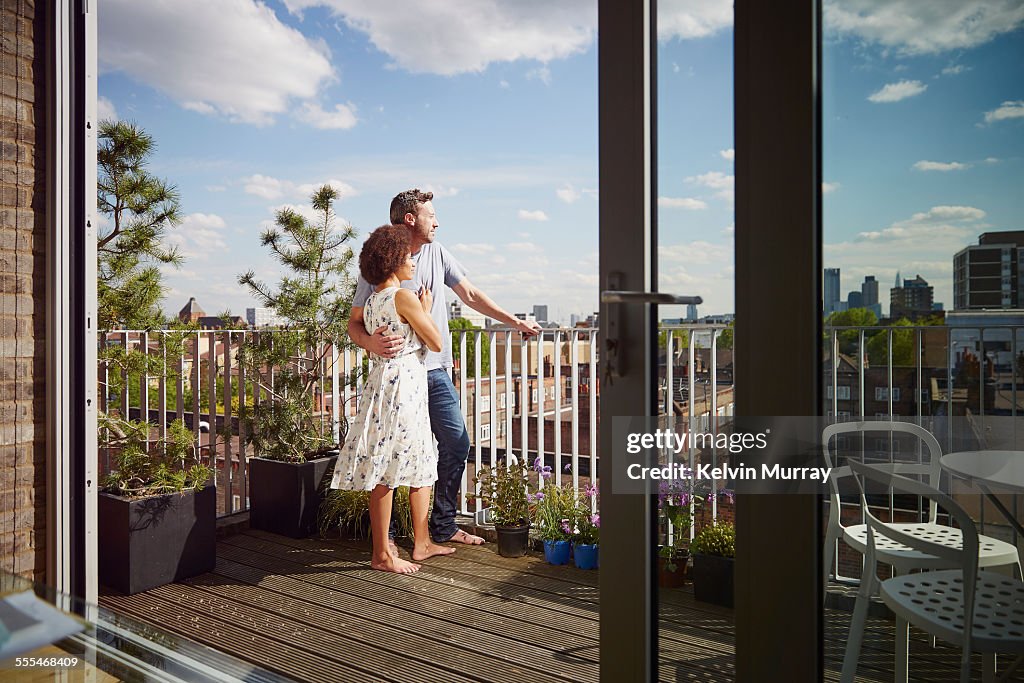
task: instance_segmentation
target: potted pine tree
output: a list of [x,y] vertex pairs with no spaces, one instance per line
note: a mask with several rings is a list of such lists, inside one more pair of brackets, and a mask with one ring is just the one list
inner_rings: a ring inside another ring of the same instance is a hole
[[[327,385],[327,362],[335,348],[342,354],[351,346],[346,334],[354,283],[348,271],[354,256],[349,244],[355,234],[350,225],[337,226],[333,206],[338,191],[326,184],[311,194],[315,221],[288,207],[276,213],[275,226],[262,233],[261,242],[286,271],[276,289],[257,279],[251,270],[238,279],[263,306],[269,308],[288,323],[283,330],[249,334],[239,353],[238,362],[255,381],[261,400],[250,405],[242,402],[239,412],[247,427],[247,442],[253,444],[254,456],[249,463],[250,527],[297,538],[308,536],[316,530],[323,489],[336,460],[338,446],[331,421],[324,416],[326,389],[341,390]],[[343,438],[346,423],[343,415],[331,416],[340,423],[339,435]]]
[[216,489],[211,483],[213,471],[200,460],[193,433],[180,418],[170,424],[165,439],[149,440],[151,424],[102,414],[99,419],[101,447],[115,454],[112,470],[102,479],[98,501],[98,570],[100,583],[126,594],[132,594],[213,570],[216,560]]

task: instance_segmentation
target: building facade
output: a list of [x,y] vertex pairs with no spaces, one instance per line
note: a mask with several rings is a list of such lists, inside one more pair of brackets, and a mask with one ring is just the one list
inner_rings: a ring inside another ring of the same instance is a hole
[[826,317],[833,312],[839,310],[840,294],[840,268],[824,268],[824,275],[823,297],[824,313]]
[[890,318],[896,319],[903,317],[914,319],[930,315],[933,311],[934,297],[934,288],[923,278],[919,274],[912,280],[903,280],[902,286],[892,288],[890,292]]
[[979,238],[979,244],[966,247],[954,256],[954,310],[1011,309],[1024,308],[1024,279],[1020,276],[1024,271],[1024,230],[983,233]]

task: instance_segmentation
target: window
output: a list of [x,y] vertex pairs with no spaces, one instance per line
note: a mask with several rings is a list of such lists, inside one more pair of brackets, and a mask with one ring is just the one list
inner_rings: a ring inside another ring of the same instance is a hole
[[486,395],[481,396],[480,405],[480,409],[481,413],[490,411],[490,398],[488,394],[484,394]]
[[920,403],[929,403],[930,397],[929,390],[925,389],[920,389]]
[[479,430],[479,441],[484,442],[490,441],[490,424],[481,424]]
[[531,389],[531,402],[535,404],[538,400],[538,393],[536,388]]
[[[846,385],[841,385],[835,388],[837,389],[838,400],[850,400],[850,386]],[[834,389],[832,385],[826,386],[826,397],[831,400],[833,397]]]
[[499,402],[499,407],[502,409],[506,408],[507,402],[507,396],[504,392],[500,395]]
[[[888,387],[875,387],[875,401],[889,401],[889,392]],[[892,393],[894,403],[900,401],[900,388],[894,386]]]

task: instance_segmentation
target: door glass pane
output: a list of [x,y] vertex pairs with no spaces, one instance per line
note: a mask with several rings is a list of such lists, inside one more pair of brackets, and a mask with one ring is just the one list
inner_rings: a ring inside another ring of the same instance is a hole
[[[848,458],[904,463],[933,460],[947,453],[999,448],[1021,451],[1024,432],[1018,419],[1024,409],[1024,233],[1021,229],[1024,171],[1024,108],[1020,85],[1024,80],[1024,11],[1017,2],[926,3],[837,0],[823,3],[823,204],[825,355],[821,362],[825,389],[822,413],[837,422],[851,422],[850,430],[830,443],[840,466]],[[839,671],[848,639],[852,593],[866,570],[856,542],[826,538],[829,578],[826,605],[826,668]],[[975,486],[946,472],[939,482],[975,518],[979,532],[1012,545],[1020,541],[1012,522],[1020,517],[1020,502],[1010,487],[1000,490],[1004,515]],[[923,631],[911,629],[910,677],[957,678],[959,649],[941,641],[933,651]],[[868,617],[859,674],[892,677],[895,644],[885,620]],[[889,521],[928,521],[928,506],[917,497],[887,494],[868,497],[873,510]],[[861,420],[913,422],[936,437],[939,450],[934,456],[922,439],[908,434],[894,436],[883,424],[868,432],[852,425]],[[862,512],[849,479],[840,481],[841,505],[827,504],[826,513],[848,525],[860,524]],[[895,554],[878,571],[886,579],[902,559]]]
[[[733,11],[731,2],[662,2],[657,6],[657,243],[657,290],[679,295],[698,295],[704,300],[700,306],[659,306],[658,414],[685,422],[690,430],[716,433],[733,414],[732,335],[734,279]],[[690,546],[691,537],[703,528],[733,523],[734,502],[723,482],[702,482],[703,488],[667,485],[660,490],[657,559],[659,567],[659,651],[662,680],[676,680],[691,675],[731,681],[734,673],[733,611],[706,601],[732,597],[731,575],[718,566],[710,568],[695,591]],[[720,450],[695,448],[665,457],[689,464],[726,464],[727,456]],[[728,582],[720,591],[715,587],[724,580]]]

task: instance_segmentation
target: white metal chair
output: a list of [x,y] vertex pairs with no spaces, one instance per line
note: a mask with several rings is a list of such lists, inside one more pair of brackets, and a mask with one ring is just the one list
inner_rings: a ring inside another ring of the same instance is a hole
[[[862,435],[869,433],[889,434],[904,433],[917,437],[926,446],[927,458],[918,463],[895,463],[886,465],[887,469],[899,475],[914,475],[924,477],[931,489],[938,489],[941,475],[941,448],[937,440],[928,430],[911,423],[895,421],[863,421],[830,425],[823,430],[822,441],[823,454],[827,467],[833,467],[837,461],[831,448],[832,440],[842,434],[854,433]],[[866,554],[868,527],[865,523],[843,527],[840,521],[841,514],[839,480],[852,476],[849,465],[841,467],[834,467],[829,477],[830,489],[830,510],[825,540],[824,583],[826,588],[836,553],[836,541],[841,537],[849,545],[862,554]],[[919,569],[934,569],[949,568],[948,560],[916,549],[887,537],[876,538],[876,553],[878,561],[891,565],[896,573],[900,574]],[[962,536],[960,529],[937,523],[937,506],[933,500],[929,505],[927,522],[899,523],[888,523],[893,529],[952,548],[961,548]],[[1014,545],[988,536],[979,536],[979,567],[1016,565],[1019,576],[1023,577],[1018,550]],[[862,498],[862,512],[867,512]]]
[[[1003,680],[1011,675],[1024,658],[1024,582],[998,573],[979,570],[979,536],[970,517],[952,498],[925,484],[870,465],[851,461],[850,465],[860,488],[863,502],[865,487],[868,480],[889,488],[929,498],[931,506],[942,506],[962,529],[960,547],[953,547],[940,537],[926,537],[881,521],[864,506],[868,530],[865,569],[852,619],[841,679],[845,683],[854,680],[868,604],[876,586],[883,601],[896,614],[895,680],[906,681],[908,673],[908,623],[962,648],[960,679],[962,683],[970,681],[971,651],[984,652],[983,681],[993,681],[995,676],[995,653],[1014,653],[1019,656],[1003,675]],[[879,542],[884,539],[904,545],[920,553],[937,558],[957,568],[901,575],[879,582],[877,572]]]

